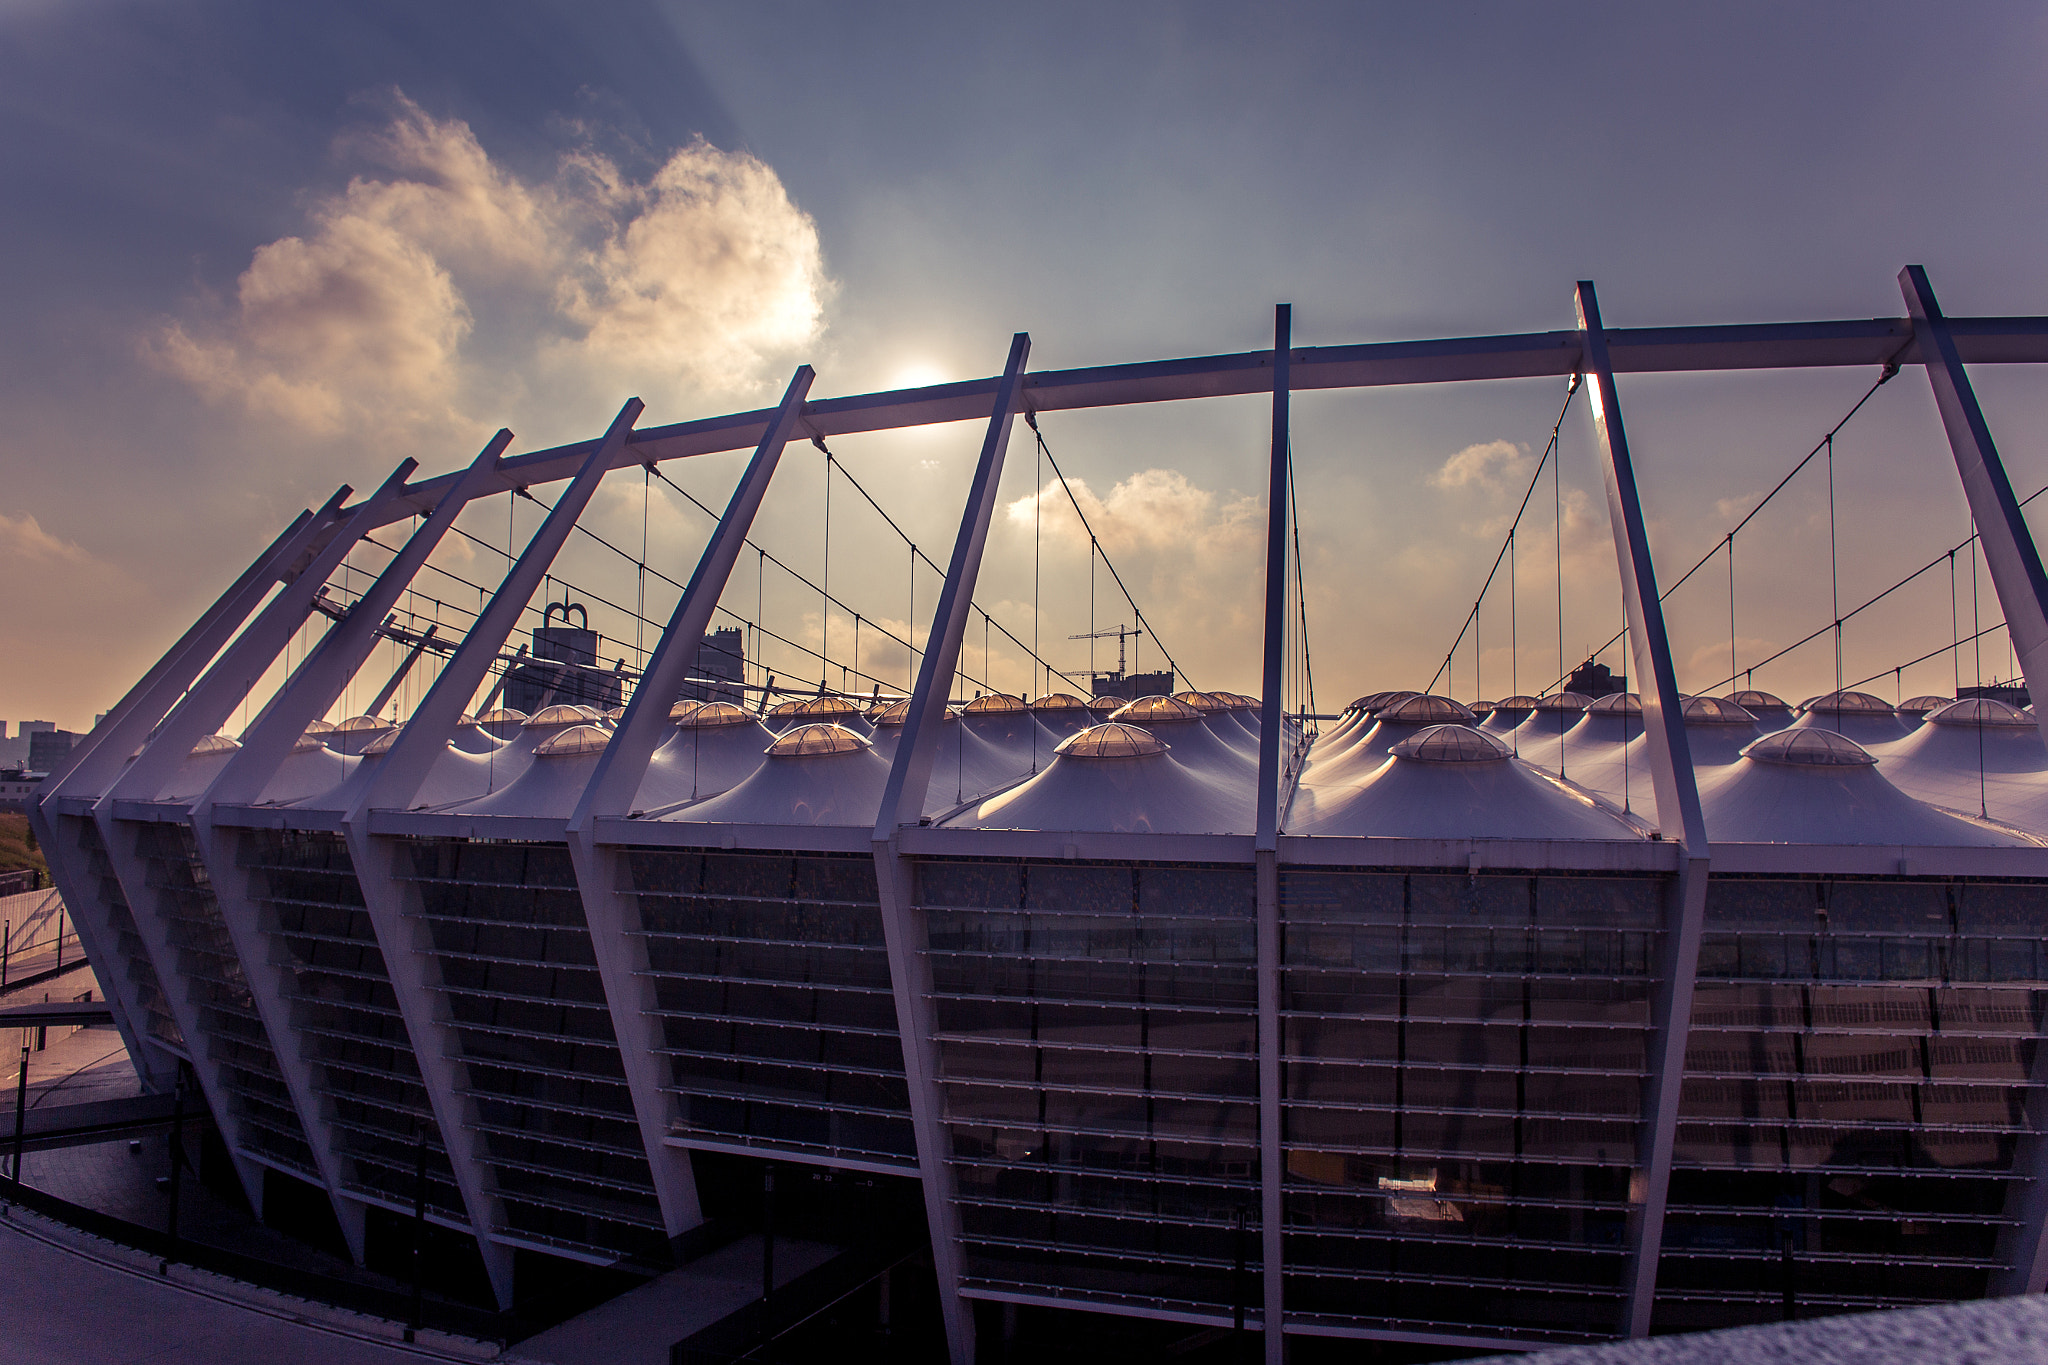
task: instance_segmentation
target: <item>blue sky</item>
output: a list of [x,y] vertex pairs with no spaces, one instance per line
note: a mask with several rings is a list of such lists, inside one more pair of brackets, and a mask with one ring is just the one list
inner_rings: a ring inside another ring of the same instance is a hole
[[[360,4],[344,6],[0,2],[0,402],[0,563],[12,588],[1,715],[89,724],[289,515],[344,481],[371,488],[401,455],[451,469],[503,423],[529,448],[598,431],[630,392],[661,422],[768,402],[798,361],[817,365],[821,395],[993,371],[1013,331],[1030,330],[1041,367],[1257,347],[1284,299],[1306,344],[1566,327],[1573,280],[1595,278],[1611,325],[1898,315],[1897,269],[1925,262],[1952,313],[2048,312],[2042,139],[2048,20],[2036,6],[1776,5],[1097,6]],[[1325,703],[1384,686],[1421,686],[1450,643],[1563,395],[1553,382],[1304,398],[1297,433],[1311,624]],[[1063,417],[1045,426],[1167,643],[1197,685],[1253,690],[1265,414],[1252,399]],[[1865,390],[1873,374],[1645,378],[1622,386],[1665,578],[1688,566]],[[1968,534],[1924,380],[1909,373],[1875,398],[1837,448],[1842,597],[1857,601]],[[1739,557],[1738,654],[1761,656],[1828,620],[1825,486],[1795,485]],[[1021,630],[1031,620],[1034,545],[1045,638],[1086,629],[1086,550],[1057,515],[1033,539],[1027,447],[1012,464],[981,598]],[[951,534],[977,434],[954,429],[848,442],[838,452],[936,558]],[[1612,635],[1620,609],[1584,412],[1564,432],[1566,654]],[[1556,676],[1549,518],[1524,541],[1516,660],[1490,597],[1479,679],[1460,658],[1458,694]],[[910,616],[901,553],[836,503],[834,590],[876,621]],[[1844,637],[1851,682],[1950,639],[1946,577]],[[2048,387],[2028,373],[1985,373],[1984,399],[2022,495],[2048,481]],[[762,540],[813,574],[822,568],[822,482],[816,460],[791,461],[763,513]],[[1728,649],[1726,581],[1672,602],[1682,686],[1705,686]],[[649,560],[685,578],[705,527],[649,494]],[[1815,645],[1756,681],[1797,696],[1832,685],[1833,653]],[[765,584],[764,607],[796,639],[826,630],[814,601]],[[566,567],[594,592],[633,601],[632,568],[595,557]],[[641,490],[620,483],[595,512],[617,536],[638,533]],[[736,463],[712,458],[674,476],[708,502],[723,497]],[[1908,694],[1951,681],[1947,658],[1899,679]],[[475,518],[503,544],[503,506]]]

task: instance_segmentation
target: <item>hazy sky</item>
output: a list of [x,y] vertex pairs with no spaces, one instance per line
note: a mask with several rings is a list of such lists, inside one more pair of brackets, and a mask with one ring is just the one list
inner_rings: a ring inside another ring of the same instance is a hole
[[[0,566],[7,582],[0,715],[88,726],[291,515],[346,482],[368,490],[404,455],[434,474],[461,464],[502,424],[525,450],[595,433],[635,393],[654,424],[766,404],[807,360],[821,396],[993,372],[1021,329],[1040,368],[1229,351],[1267,344],[1274,302],[1292,301],[1301,345],[1569,327],[1573,280],[1595,279],[1611,326],[1899,315],[1898,268],[1924,262],[1952,314],[2048,313],[2047,12],[2029,5],[829,5],[358,3],[343,6],[0,0],[0,468]],[[1428,680],[1469,607],[1564,394],[1547,381],[1301,397],[1296,432],[1310,631],[1322,703]],[[1046,436],[1165,643],[1196,685],[1256,691],[1266,405],[1247,399],[1046,418]],[[1829,622],[1835,577],[1845,608],[1965,539],[1969,523],[1923,375],[1912,371],[1876,396],[1836,445],[1837,569],[1830,571],[1825,468],[1818,462],[1737,541],[1736,654],[1749,663]],[[1665,582],[1713,545],[1876,378],[1847,372],[1625,379],[1621,387]],[[1464,652],[1451,691],[1495,695],[1557,676],[1560,576],[1567,656],[1619,628],[1614,560],[1583,406],[1564,425],[1561,556],[1548,496],[1519,539],[1517,593],[1488,596],[1477,679]],[[1031,629],[1036,558],[1043,654],[1078,671],[1087,659],[1087,544],[1054,504],[1034,527],[1032,447],[1018,442],[980,598],[1022,635]],[[943,562],[980,433],[966,425],[834,446],[918,543]],[[841,484],[831,520],[833,591],[871,622],[924,629],[936,592]],[[1943,646],[1973,616],[1967,558],[1953,599],[1945,568],[1846,629],[1848,682]],[[687,579],[708,523],[674,496],[621,471],[589,519],[669,577]],[[2048,482],[2045,377],[1985,370],[1979,388],[2022,497]],[[820,458],[793,449],[759,523],[763,544],[813,576],[826,568]],[[1670,602],[1682,687],[1728,674],[1728,575],[1711,568]],[[852,624],[769,574],[733,584],[727,605],[842,657]],[[561,568],[583,591],[666,618],[674,590],[581,540]],[[1822,640],[1755,678],[1794,698],[1833,685],[1834,651]],[[670,474],[716,506],[739,465],[719,456]],[[436,558],[452,574],[495,583],[489,552],[458,542]],[[1963,681],[2008,669],[2002,635],[1961,659]],[[1898,680],[1906,693],[1949,688],[1947,654]],[[897,677],[907,662],[867,629],[861,665]],[[504,546],[502,498],[462,525]],[[1012,691],[1028,674],[996,641],[988,670]],[[605,633],[632,643],[631,618],[597,608]],[[1095,625],[1129,619],[1105,590]]]

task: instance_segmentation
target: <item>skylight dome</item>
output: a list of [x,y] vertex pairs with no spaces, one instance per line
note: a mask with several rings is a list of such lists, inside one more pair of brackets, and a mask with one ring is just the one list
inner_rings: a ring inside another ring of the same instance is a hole
[[362,749],[363,756],[383,755],[395,746],[401,732],[395,729],[378,736]]
[[862,707],[842,697],[818,697],[775,708],[776,715],[833,723],[843,719],[862,715]]
[[528,717],[526,713],[512,708],[498,708],[486,712],[477,718],[477,723],[483,730],[497,738],[508,738],[525,724]]
[[366,733],[380,733],[394,728],[390,723],[374,717],[365,715],[348,718],[331,728],[330,732],[345,735],[354,735]]
[[1099,713],[1112,713],[1126,704],[1125,699],[1109,696],[1097,695],[1089,699],[1088,706],[1090,710]]
[[1756,690],[1738,690],[1725,699],[1753,712],[1760,710],[1777,709],[1790,709],[1789,704],[1773,694]]
[[988,693],[967,703],[960,711],[965,715],[1005,714],[1027,711],[1028,707],[1022,698],[1008,694],[998,693]]
[[1493,703],[1493,708],[1498,711],[1519,710],[1534,710],[1539,703],[1539,699],[1533,696],[1524,694],[1516,694],[1501,699]]
[[1947,703],[1926,717],[1928,722],[1936,725],[1974,727],[2001,727],[2019,729],[2034,729],[2036,720],[2019,709],[2001,701],[1988,698],[1969,698]]
[[1033,711],[1064,711],[1088,709],[1088,703],[1079,697],[1064,693],[1054,693],[1042,696],[1031,702],[1030,706]]
[[1173,695],[1172,699],[1192,707],[1200,713],[1216,713],[1230,710],[1229,704],[1216,695],[1192,690],[1188,690]]
[[306,736],[318,737],[333,733],[336,728],[334,724],[321,720],[314,720],[308,724],[304,732]]
[[523,728],[538,729],[587,724],[601,719],[600,714],[591,708],[569,704],[555,704],[543,708],[525,721]]
[[535,756],[545,758],[578,756],[601,752],[610,743],[611,733],[595,725],[581,724],[561,730],[540,743],[534,750]]
[[191,755],[197,757],[233,752],[242,747],[239,741],[229,736],[215,734],[202,737],[192,748]]
[[1601,697],[1589,703],[1584,709],[1590,714],[1641,716],[1643,708],[1639,693],[1624,692]]
[[1438,724],[1392,746],[1390,752],[1398,758],[1429,763],[1480,763],[1504,761],[1512,755],[1509,747],[1496,738],[1460,724]]
[[1066,739],[1056,747],[1055,753],[1063,757],[1087,760],[1133,758],[1165,753],[1169,746],[1148,731],[1137,726],[1113,721],[1093,726]]
[[1874,695],[1856,691],[1842,691],[1813,697],[1801,708],[1808,713],[1887,716],[1895,714],[1894,707]]
[[1926,715],[1950,704],[1952,699],[1947,697],[1928,694],[1908,699],[1898,704],[1896,709],[1899,714]]
[[623,705],[606,709],[603,714],[605,719],[615,724],[623,719],[626,709]]
[[1682,710],[1684,722],[1689,725],[1753,725],[1756,719],[1748,710],[1730,700],[1705,696],[1695,696],[1685,699]]
[[1468,725],[1476,723],[1477,717],[1470,709],[1450,698],[1432,695],[1411,694],[1403,699],[1382,708],[1378,713],[1378,719],[1382,722],[1400,725],[1434,725],[1447,724]]
[[1800,767],[1858,767],[1875,765],[1878,760],[1856,742],[1838,733],[1822,729],[1783,730],[1758,740],[1741,750],[1743,756],[1755,761]]
[[844,727],[828,723],[810,723],[797,726],[775,740],[764,752],[773,757],[804,757],[863,752],[871,748],[868,741]]
[[888,727],[901,726],[906,723],[911,699],[906,698],[889,705],[870,716],[871,723],[877,727]]
[[1118,722],[1139,724],[1178,723],[1200,720],[1201,712],[1187,704],[1167,696],[1148,696],[1129,703],[1113,713],[1111,719]]
[[697,701],[679,701],[671,706],[668,717],[671,722],[682,722],[696,713],[705,703]]
[[747,724],[751,719],[741,706],[727,702],[694,704],[683,716],[677,718],[673,709],[671,715],[678,728],[693,730]]
[[1567,691],[1538,698],[1532,709],[1544,711],[1583,711],[1590,703],[1592,699],[1576,692]]

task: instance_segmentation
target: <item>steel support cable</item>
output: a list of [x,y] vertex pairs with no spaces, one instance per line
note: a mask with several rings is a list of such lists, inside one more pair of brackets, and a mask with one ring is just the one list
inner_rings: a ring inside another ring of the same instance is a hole
[[[1447,671],[1459,645],[1477,617],[1480,602],[1490,588],[1503,561],[1512,555],[1515,536],[1545,467],[1552,459],[1557,449],[1562,423],[1580,385],[1580,376],[1574,374],[1571,379],[1566,398],[1554,423],[1551,435],[1504,539],[1472,608],[1446,656],[1445,663],[1432,678],[1425,692],[1434,692],[1436,683]],[[1513,569],[1511,564],[1511,597],[1513,592]]]
[[[1730,554],[1732,571],[1733,538],[1747,526],[1817,455],[1831,448],[1832,441],[1878,390],[1898,374],[1900,367],[1895,357],[1885,362],[1879,377],[1845,414],[1742,519],[1721,538],[1682,575],[1659,593],[1659,603],[1666,600],[1727,546]],[[1595,658],[1623,637],[1616,635],[1595,652]],[[1752,665],[1749,672],[1762,665]],[[1742,676],[1739,669],[1734,676]]]
[[[1142,625],[1145,619],[1143,613],[1099,542],[1072,489],[1045,442],[1034,411],[1027,409],[1024,415],[1042,454],[1053,469],[1090,540],[1094,553],[1100,554],[1103,562],[1132,610],[1136,624]],[[1194,687],[1193,681],[1167,650],[1155,627],[1153,638],[1168,666],[1190,688]]]
[[[914,568],[916,560],[921,560],[940,575],[943,582],[946,572],[933,562],[901,529],[849,472],[843,462],[839,460],[814,437],[814,442],[824,451],[830,464],[837,465],[840,476],[846,479],[876,511],[909,548],[913,557],[913,572],[912,589],[913,595],[912,620],[906,623],[907,630],[914,634]],[[822,585],[813,582],[749,538],[744,542],[755,549],[760,557],[767,562],[771,562],[811,590],[820,592],[829,603],[851,613],[852,609],[845,604],[824,594]],[[706,515],[717,521],[718,514],[670,479],[657,466],[653,474]],[[993,623],[987,612],[977,603],[969,602],[972,609],[978,612],[1011,642],[1031,654],[1034,661],[1042,664],[1046,663],[1020,639],[1000,623]],[[914,666],[918,651],[911,643],[887,631],[873,618],[866,618],[869,625],[879,630],[894,642],[905,645],[911,652]],[[1057,669],[1050,670],[1070,683],[1078,686],[1075,680]]]
[[[1970,539],[1937,556],[1921,568],[1906,576],[1842,615],[1840,621],[1844,623],[1948,561],[1953,575],[1953,557],[1974,546],[1977,538],[1973,535]],[[1835,629],[1837,623],[1830,622],[1783,649],[1749,666],[1742,672],[1750,674]],[[2048,486],[2044,486],[2017,504],[2023,508],[2048,493]],[[1949,648],[1959,649],[1959,644],[1970,642],[1978,637],[1960,637],[1958,623],[1952,632],[1958,636],[1957,643]],[[1955,614],[1955,591],[1952,578],[1952,615]],[[1733,677],[1711,686],[1716,687],[1732,682],[1736,679]],[[1958,663],[1956,685],[1959,689],[1959,667]],[[1980,633],[1987,633],[1997,627],[1991,627]],[[1880,671],[1875,677],[1884,676]],[[1851,687],[1862,684],[1846,684]]]

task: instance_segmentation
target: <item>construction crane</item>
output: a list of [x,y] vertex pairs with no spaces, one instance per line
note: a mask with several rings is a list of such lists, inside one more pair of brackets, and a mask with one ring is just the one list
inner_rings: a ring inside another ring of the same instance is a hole
[[1068,636],[1072,640],[1089,640],[1114,636],[1119,642],[1119,656],[1116,674],[1120,679],[1126,674],[1125,642],[1126,636],[1134,639],[1143,635],[1142,628],[1126,627],[1121,624],[1115,628]]

